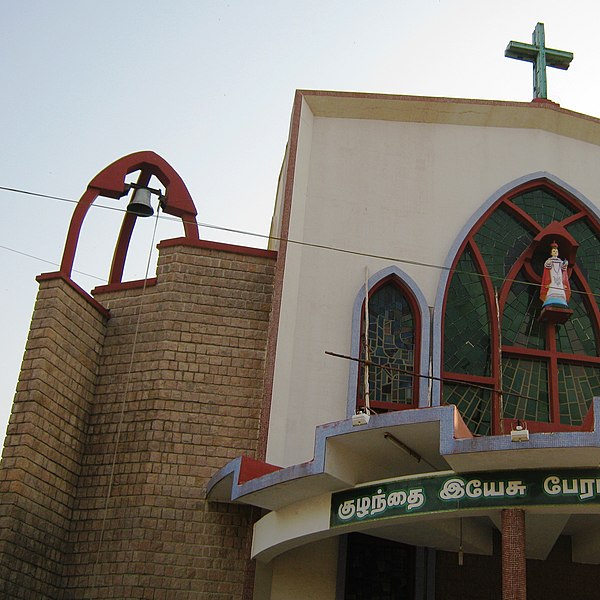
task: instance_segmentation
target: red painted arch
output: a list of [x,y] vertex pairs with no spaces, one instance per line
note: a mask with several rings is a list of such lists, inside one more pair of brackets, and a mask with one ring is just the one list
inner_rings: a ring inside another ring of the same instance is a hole
[[[196,221],[197,212],[190,194],[182,179],[169,163],[153,151],[141,151],[123,157],[114,162],[101,171],[92,179],[77,205],[71,219],[59,272],[64,277],[71,278],[72,271],[79,238],[84,219],[90,207],[98,196],[120,199],[127,194],[125,179],[128,174],[140,171],[137,183],[146,186],[154,175],[166,189],[166,200],[163,212],[181,218],[184,228],[185,237],[191,240],[199,240],[198,227]],[[109,285],[120,283],[122,279],[126,256],[137,217],[126,212],[116,245],[109,277]]]

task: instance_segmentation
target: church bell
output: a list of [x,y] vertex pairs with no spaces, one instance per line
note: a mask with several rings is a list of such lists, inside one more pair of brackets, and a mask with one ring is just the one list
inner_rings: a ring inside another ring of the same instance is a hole
[[131,199],[127,207],[126,211],[140,217],[149,217],[153,215],[154,211],[151,204],[151,189],[141,187],[136,189],[135,189]]

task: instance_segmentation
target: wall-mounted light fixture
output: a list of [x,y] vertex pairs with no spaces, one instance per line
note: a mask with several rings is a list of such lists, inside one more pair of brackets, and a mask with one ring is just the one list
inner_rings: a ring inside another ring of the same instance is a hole
[[357,411],[352,417],[352,426],[360,426],[367,425],[370,420],[370,414],[365,411]]
[[511,431],[511,441],[516,442],[529,441],[529,431],[526,423],[519,420],[517,420],[516,424]]

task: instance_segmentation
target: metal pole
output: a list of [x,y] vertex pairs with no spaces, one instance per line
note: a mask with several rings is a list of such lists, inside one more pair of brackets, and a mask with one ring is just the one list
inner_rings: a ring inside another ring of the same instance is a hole
[[366,361],[364,367],[364,393],[365,407],[368,413],[370,411],[369,380],[369,366],[370,358],[369,335],[369,309],[368,305],[369,299],[369,293],[368,282],[369,276],[368,265],[365,269],[365,294],[364,317],[364,349]]

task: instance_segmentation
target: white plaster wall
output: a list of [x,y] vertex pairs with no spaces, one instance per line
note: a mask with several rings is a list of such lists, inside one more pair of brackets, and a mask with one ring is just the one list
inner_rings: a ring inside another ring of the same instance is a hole
[[292,244],[288,246],[275,370],[267,460],[283,467],[312,459],[315,426],[345,418],[348,377],[348,362],[324,355],[326,350],[349,354],[353,302],[364,281],[365,265],[374,273],[394,263],[416,280],[431,307],[434,301],[441,270],[413,264],[409,261],[443,265],[453,241],[472,214],[497,190],[513,180],[533,172],[546,171],[565,181],[591,200],[600,201],[600,180],[597,176],[600,149],[595,145],[540,130],[313,117],[304,105],[291,214],[290,238],[386,258],[373,258]]
[[272,575],[271,600],[335,600],[338,552],[338,538],[330,538],[291,550],[275,558],[272,562]]
[[[285,439],[287,428],[294,429],[294,422],[298,415],[290,417],[288,411],[289,403],[282,400],[293,395],[292,389],[294,373],[292,369],[293,361],[286,360],[276,363],[274,374],[273,391],[277,390],[277,400],[271,403],[271,409],[266,460],[284,467],[294,462],[283,464],[282,448],[286,445]],[[313,115],[303,100],[300,122],[296,164],[294,176],[293,198],[288,239],[303,240],[305,202],[309,180],[310,158],[312,143]],[[280,316],[280,324],[285,323],[286,332],[284,336],[279,335],[277,342],[277,356],[293,356],[296,336],[295,327],[297,314],[302,310],[297,303],[299,297],[300,273],[303,257],[300,247],[292,243],[288,243],[287,250]],[[280,213],[284,212],[282,207]]]

